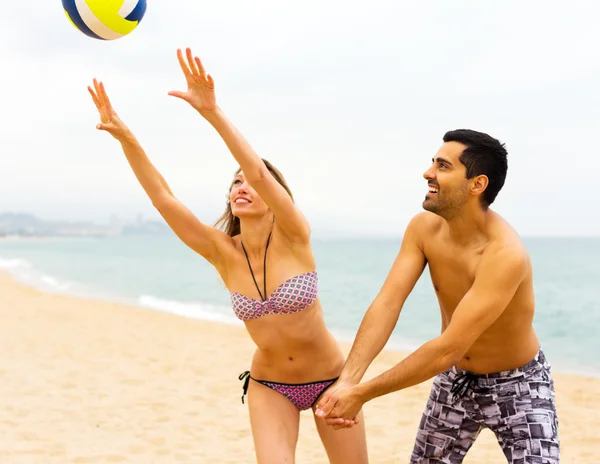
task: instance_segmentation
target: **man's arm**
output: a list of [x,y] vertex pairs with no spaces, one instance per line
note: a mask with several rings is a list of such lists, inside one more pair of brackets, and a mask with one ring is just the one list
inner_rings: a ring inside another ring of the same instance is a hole
[[522,251],[507,247],[495,247],[484,253],[478,268],[473,285],[458,305],[446,330],[438,337],[426,343],[393,368],[370,380],[356,387],[360,392],[361,399],[365,402],[380,396],[418,384],[448,369],[462,359],[474,342],[498,319],[510,302],[527,272],[528,260]]
[[425,268],[426,260],[419,235],[423,235],[427,222],[426,213],[421,213],[413,218],[405,232],[400,250],[384,283],[379,293],[367,311],[359,328],[354,342],[340,377],[340,381],[354,384],[358,383],[373,360],[385,346],[396,324],[404,303]]

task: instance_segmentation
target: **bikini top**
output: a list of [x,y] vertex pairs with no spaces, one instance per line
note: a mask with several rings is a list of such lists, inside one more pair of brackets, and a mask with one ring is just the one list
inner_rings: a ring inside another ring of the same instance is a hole
[[254,299],[235,292],[230,292],[234,312],[239,319],[245,321],[256,319],[271,314],[291,314],[304,310],[314,302],[318,294],[318,276],[316,271],[309,272],[292,277],[284,282],[274,290],[268,298],[266,290],[266,256],[271,236],[270,234],[266,245],[264,263],[264,275],[263,294],[257,283],[245,248],[242,242],[242,247],[247,260],[250,271],[261,300]]

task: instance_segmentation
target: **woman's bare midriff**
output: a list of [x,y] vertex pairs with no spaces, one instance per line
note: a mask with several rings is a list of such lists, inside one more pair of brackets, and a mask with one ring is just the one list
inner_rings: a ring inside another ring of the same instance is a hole
[[343,354],[337,341],[328,330],[325,324],[320,303],[318,299],[312,306],[298,313],[286,315],[269,315],[246,323],[247,330],[257,346],[250,370],[253,377],[259,379],[285,383],[303,383],[334,378],[338,376],[343,366],[344,360]]

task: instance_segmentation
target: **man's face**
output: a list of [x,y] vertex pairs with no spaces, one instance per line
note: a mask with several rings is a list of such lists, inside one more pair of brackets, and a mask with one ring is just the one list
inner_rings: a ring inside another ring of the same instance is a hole
[[423,176],[428,181],[428,190],[423,205],[424,209],[439,215],[446,219],[451,219],[459,214],[461,209],[469,199],[468,189],[469,181],[466,177],[466,167],[458,160],[466,146],[457,142],[447,142],[442,145],[432,160],[432,164]]

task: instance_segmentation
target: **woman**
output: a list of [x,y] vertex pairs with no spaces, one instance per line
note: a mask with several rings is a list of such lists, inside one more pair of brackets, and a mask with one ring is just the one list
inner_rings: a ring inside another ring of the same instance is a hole
[[[176,54],[188,85],[187,92],[172,91],[168,94],[185,100],[207,120],[221,136],[239,165],[231,186],[226,211],[218,223],[223,230],[201,223],[172,193],[166,182],[149,160],[134,136],[113,110],[102,83],[94,82],[94,89],[87,87],[102,118],[97,128],[108,132],[120,142],[131,168],[155,207],[181,240],[211,263],[217,270],[230,292],[234,311],[244,323],[257,348],[249,371],[240,376],[247,394],[251,425],[258,463],[293,463],[298,435],[300,410],[313,408],[321,394],[336,380],[343,366],[344,358],[338,344],[325,326],[322,308],[318,297],[317,273],[310,243],[310,230],[307,221],[295,205],[290,191],[283,177],[271,164],[261,159],[224,115],[216,102],[213,78],[205,72],[200,60],[187,49],[185,59],[180,49]],[[356,427],[336,431],[321,419],[314,419],[331,464],[368,463],[364,425],[361,415]]]

